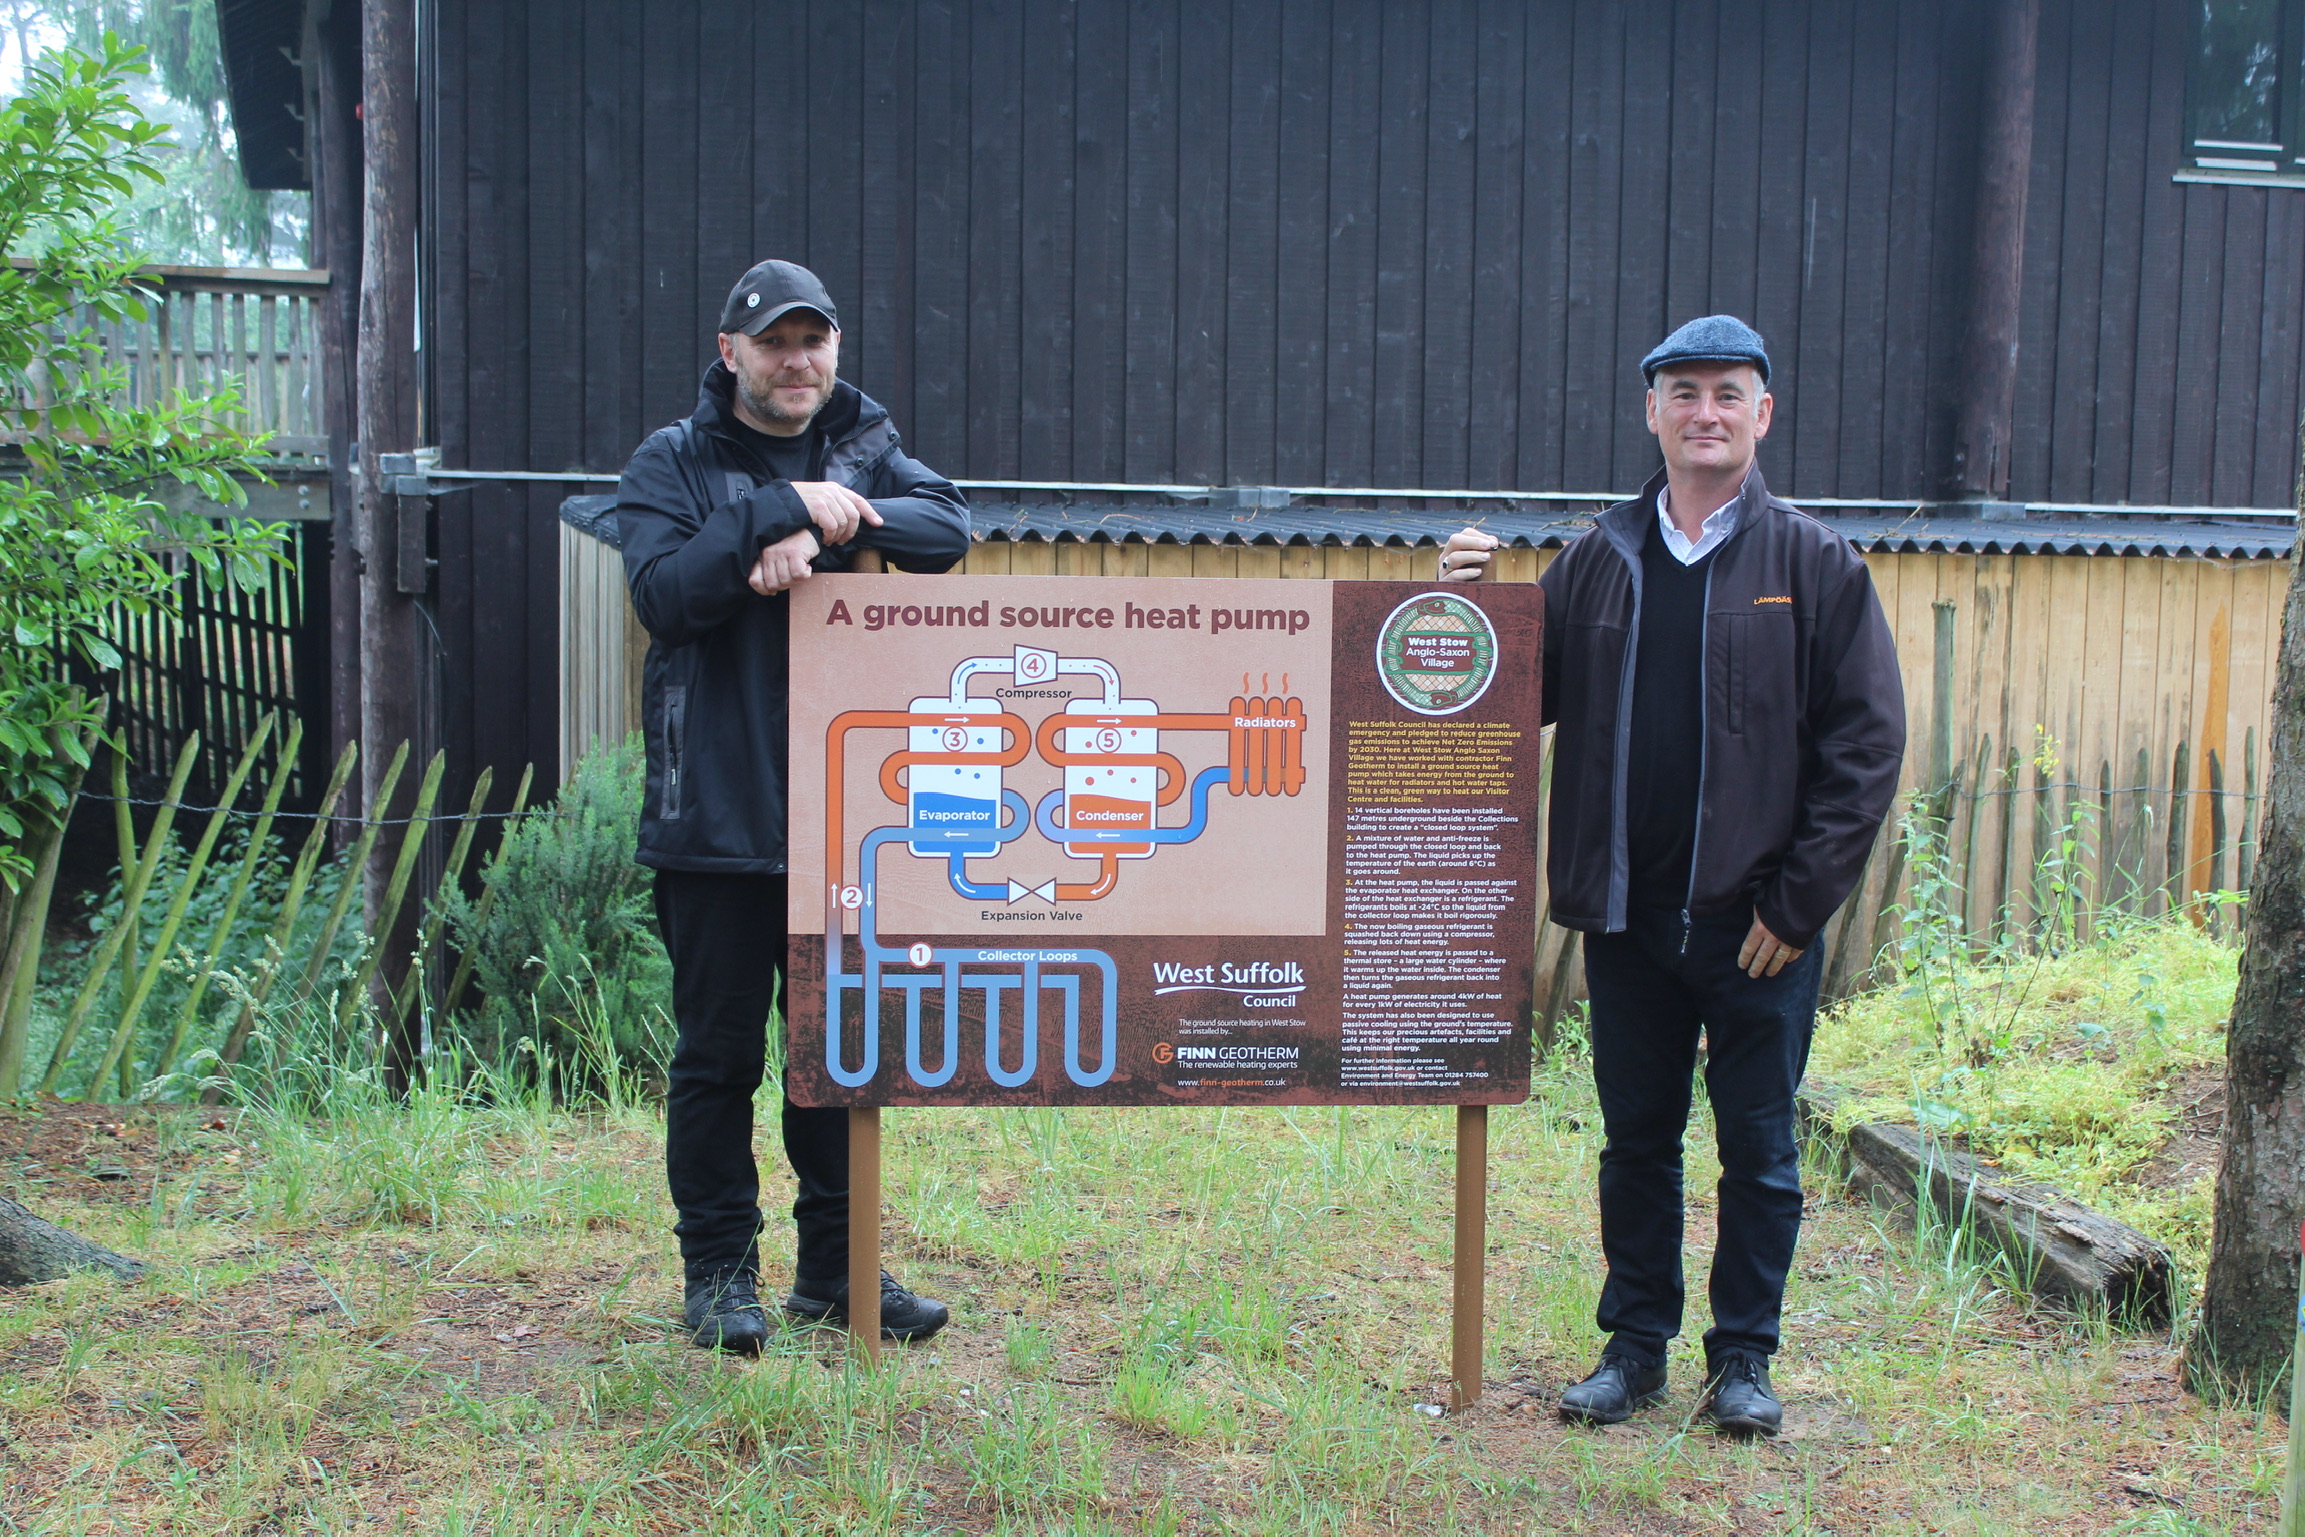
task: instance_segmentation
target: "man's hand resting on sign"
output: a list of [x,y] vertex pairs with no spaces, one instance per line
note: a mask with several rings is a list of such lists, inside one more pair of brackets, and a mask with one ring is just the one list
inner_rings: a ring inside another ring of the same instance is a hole
[[848,487],[829,482],[795,482],[790,483],[803,502],[822,537],[821,542],[826,548],[850,542],[855,536],[860,525],[880,526],[883,520],[867,500]]
[[1797,960],[1804,952],[1779,941],[1756,914],[1751,928],[1739,951],[1738,966],[1754,979],[1776,975],[1787,965]]
[[815,529],[803,529],[763,548],[748,578],[748,585],[762,597],[774,596],[812,574],[811,562],[824,546]]
[[810,563],[821,550],[851,541],[861,526],[881,526],[884,520],[866,499],[844,486],[828,482],[791,482],[811,516],[813,526],[764,548],[747,582],[761,596],[771,596],[810,576]]
[[1499,546],[1499,540],[1494,536],[1468,526],[1449,538],[1441,553],[1439,579],[1443,581],[1474,581],[1481,576],[1492,552]]

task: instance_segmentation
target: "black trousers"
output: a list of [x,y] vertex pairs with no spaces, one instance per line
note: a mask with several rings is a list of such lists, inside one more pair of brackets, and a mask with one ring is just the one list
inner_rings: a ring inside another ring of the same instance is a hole
[[[759,1174],[752,1154],[753,1098],[763,1079],[767,1023],[782,980],[787,933],[787,877],[658,871],[654,889],[656,914],[673,967],[677,1043],[670,1068],[667,1107],[667,1170],[684,1267],[691,1280],[733,1265],[759,1269]],[[792,1210],[799,1234],[794,1287],[804,1295],[828,1300],[846,1280],[848,1193],[846,1110],[797,1108],[787,1096],[782,1109],[783,1146],[800,1188]]]
[[1779,1314],[1803,1209],[1794,1103],[1813,1032],[1822,961],[1815,947],[1773,978],[1750,979],[1735,964],[1754,913],[1749,905],[1694,921],[1684,950],[1680,913],[1634,910],[1625,933],[1585,936],[1593,1063],[1607,1141],[1599,1161],[1599,1202],[1607,1276],[1595,1318],[1619,1352],[1654,1365],[1680,1330],[1683,1305],[1683,1147],[1700,1029],[1706,1040],[1705,1078],[1723,1173],[1718,1187],[1718,1237],[1708,1289],[1714,1324],[1704,1338],[1709,1360],[1728,1350],[1771,1356],[1779,1345]]

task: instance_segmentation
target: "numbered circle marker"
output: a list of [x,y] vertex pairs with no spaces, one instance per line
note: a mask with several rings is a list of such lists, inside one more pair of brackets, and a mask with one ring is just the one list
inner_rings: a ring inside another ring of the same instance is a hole
[[933,959],[933,952],[931,946],[925,942],[915,942],[908,949],[908,959],[913,966],[924,967],[930,965]]

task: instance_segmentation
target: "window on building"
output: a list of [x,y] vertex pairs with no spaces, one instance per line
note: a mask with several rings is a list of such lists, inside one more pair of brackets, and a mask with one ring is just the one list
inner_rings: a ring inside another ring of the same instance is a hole
[[2230,175],[2305,177],[2305,135],[2298,122],[2305,102],[2301,64],[2305,64],[2305,0],[2193,0],[2194,32],[2188,72],[2186,165],[2189,170]]

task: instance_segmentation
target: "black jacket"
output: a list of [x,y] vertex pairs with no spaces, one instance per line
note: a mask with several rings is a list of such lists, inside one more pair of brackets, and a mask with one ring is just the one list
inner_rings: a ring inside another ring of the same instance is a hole
[[[655,868],[732,873],[781,874],[786,867],[787,602],[783,595],[762,599],[746,583],[761,549],[812,524],[800,496],[728,432],[734,379],[717,361],[705,375],[694,415],[655,433],[635,451],[618,485],[617,519],[633,607],[652,639],[645,663],[642,708],[648,767],[637,859]],[[885,523],[817,556],[818,570],[846,569],[859,547],[877,547],[900,570],[945,572],[965,553],[971,537],[967,506],[957,488],[903,453],[886,410],[843,380],[817,418],[821,447],[814,477],[847,485],[871,502]]]
[[[1902,684],[1892,638],[1864,562],[1843,536],[1768,494],[1756,465],[1743,482],[1734,529],[1710,559],[1704,620],[1701,785],[1687,912],[1716,912],[1750,898],[1773,935],[1806,948],[1853,889],[1899,782],[1905,732]],[[1609,508],[1545,572],[1544,713],[1558,723],[1551,786],[1548,870],[1553,921],[1586,932],[1618,932],[1626,927],[1630,868],[1625,811],[1629,708],[1642,595],[1641,554],[1665,477],[1661,470],[1635,500]]]

